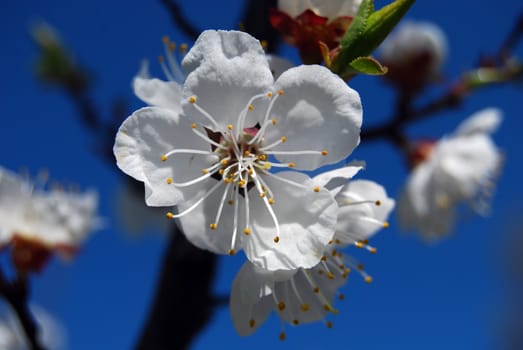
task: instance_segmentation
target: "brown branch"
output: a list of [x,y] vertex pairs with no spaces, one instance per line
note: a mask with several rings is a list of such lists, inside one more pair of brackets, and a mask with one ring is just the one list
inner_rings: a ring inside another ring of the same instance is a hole
[[32,350],[45,350],[44,346],[40,343],[38,334],[39,330],[34,318],[31,313],[28,306],[29,287],[26,277],[20,275],[16,277],[14,281],[8,281],[3,272],[0,268],[0,294],[11,306],[15,313],[26,336],[26,338]]
[[193,246],[176,226],[174,225],[162,265],[162,269],[152,307],[147,321],[136,347],[137,350],[156,349],[154,350],[187,349],[192,341],[206,325],[211,318],[215,305],[219,304],[221,300],[214,298],[211,291],[214,279],[217,256],[210,252],[201,250]]
[[187,17],[183,15],[179,4],[174,0],[159,0],[163,4],[170,15],[173,22],[176,27],[193,40],[196,40],[199,35],[201,31],[189,21]]

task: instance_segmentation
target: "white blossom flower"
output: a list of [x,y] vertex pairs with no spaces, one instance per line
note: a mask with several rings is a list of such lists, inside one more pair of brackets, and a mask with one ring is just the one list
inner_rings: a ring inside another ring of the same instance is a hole
[[[5,350],[28,350],[32,348],[26,339],[24,332],[18,320],[11,310],[6,306],[2,306],[0,313],[0,349]],[[54,350],[65,349],[66,340],[64,327],[50,315],[40,307],[33,305],[31,308],[36,321],[39,327],[39,340],[44,347]]]
[[0,167],[0,246],[12,244],[14,250],[13,254],[14,260],[22,265],[43,263],[34,260],[39,253],[56,251],[67,256],[74,252],[90,232],[100,225],[100,220],[96,216],[97,203],[98,201],[96,192],[90,191],[84,193],[68,192],[62,189],[53,189],[49,191],[35,190],[30,182]]
[[[394,200],[388,197],[383,188],[374,182],[364,180],[346,181],[362,169],[362,164],[347,167],[327,172],[317,176],[312,180],[332,192],[341,208],[338,215],[338,222],[334,238],[324,253],[320,263],[312,268],[272,272],[261,269],[248,262],[241,268],[232,285],[230,301],[230,310],[234,325],[239,334],[243,336],[252,334],[267,318],[272,311],[276,312],[282,321],[294,325],[324,320],[332,313],[336,315],[337,311],[333,305],[335,297],[344,300],[344,295],[337,290],[345,283],[351,269],[359,272],[369,284],[373,279],[363,270],[363,266],[349,256],[343,255],[338,249],[347,244],[354,244],[358,247],[368,247],[371,252],[375,252],[375,248],[368,246],[367,240],[382,227],[385,220],[394,206]],[[332,321],[324,321],[328,327],[332,327]],[[286,338],[283,330],[279,339]]]
[[437,25],[426,22],[422,22],[406,21],[401,24],[396,31],[385,40],[380,49],[380,58],[383,63],[388,66],[389,72],[385,78],[405,89],[413,91],[419,91],[427,83],[438,78],[442,66],[447,56],[447,42],[445,34]]
[[487,208],[486,197],[493,186],[493,181],[499,170],[502,160],[501,154],[491,139],[490,134],[495,131],[501,121],[501,112],[493,107],[476,113],[460,124],[454,133],[442,139],[435,143],[427,159],[419,163],[413,170],[407,181],[404,191],[400,199],[398,211],[399,218],[404,228],[418,230],[424,238],[434,240],[451,232],[454,223],[456,207],[458,203],[467,203],[479,213],[485,213]]
[[355,16],[361,4],[362,0],[331,0],[327,1],[321,0],[278,0],[278,9],[292,17],[297,17],[305,11],[308,10],[312,10],[316,15],[332,19],[344,16],[351,17]]
[[[289,169],[312,170],[325,164],[334,163],[347,157],[358,143],[361,123],[361,103],[358,94],[327,69],[319,66],[302,66],[289,69],[274,81],[260,42],[244,32],[204,31],[182,62],[187,76],[183,86],[182,114],[161,107],[148,107],[136,111],[122,124],[116,137],[114,151],[118,165],[124,172],[145,184],[147,204],[153,206],[178,206],[178,213],[167,213],[169,218],[180,218],[185,233],[190,241],[199,247],[219,253],[233,254],[242,248],[254,264],[272,270],[314,266],[321,257],[324,247],[333,236],[336,220],[337,204],[328,191],[314,185],[306,175],[291,171],[272,173],[270,169]],[[201,205],[204,210],[194,210]]]

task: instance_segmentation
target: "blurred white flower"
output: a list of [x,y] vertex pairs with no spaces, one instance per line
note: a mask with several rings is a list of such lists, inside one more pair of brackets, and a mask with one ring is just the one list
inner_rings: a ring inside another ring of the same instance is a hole
[[313,11],[316,15],[333,19],[339,17],[354,17],[356,14],[361,4],[362,0],[327,0],[329,1],[321,0],[278,0],[278,9],[292,17],[296,17],[303,13],[304,11],[309,10]]
[[359,95],[328,69],[318,66],[301,66],[289,69],[275,81],[260,42],[244,32],[205,31],[184,58],[183,67],[187,74],[183,87],[182,114],[168,108],[152,107],[137,110],[122,125],[117,134],[114,148],[117,164],[124,172],[145,184],[147,204],[153,206],[177,206],[179,213],[167,213],[168,218],[179,218],[188,239],[198,247],[222,254],[232,254],[243,248],[249,260],[256,265],[271,270],[311,267],[317,264],[327,243],[334,233],[337,210],[336,202],[328,191],[314,185],[308,176],[294,171],[271,173],[270,168],[310,170],[345,159],[358,144],[362,110]]
[[[377,251],[369,245],[367,240],[381,228],[387,226],[383,224],[394,206],[394,200],[389,198],[381,186],[371,181],[363,180],[347,181],[362,168],[362,163],[353,165],[321,174],[313,178],[314,182],[328,189],[335,196],[340,208],[335,236],[326,249],[320,263],[312,268],[289,271],[280,271],[272,272],[261,269],[247,262],[236,276],[231,289],[230,310],[234,325],[238,333],[243,336],[252,334],[267,318],[273,310],[284,322],[294,325],[324,320],[331,314],[338,314],[333,305],[335,298],[344,299],[344,295],[338,291],[345,283],[351,269],[359,272],[369,284],[373,279],[363,270],[363,266],[350,257],[342,254],[339,249],[348,244],[355,244],[358,248],[366,247],[372,252]],[[327,327],[332,327],[332,321],[325,321]],[[285,333],[281,332],[280,339],[285,339]]]
[[413,92],[420,91],[427,83],[438,78],[443,64],[447,55],[447,42],[445,34],[437,25],[426,22],[405,21],[399,26],[397,30],[384,41],[379,52],[382,63],[388,67],[390,72],[384,77],[401,88]]
[[[3,305],[0,309],[0,349],[5,350],[27,350],[32,349],[26,339],[25,334],[18,320],[11,310],[7,305]],[[31,310],[38,326],[39,335],[39,339],[42,345],[47,349],[58,350],[66,348],[66,339],[64,327],[59,323],[50,315],[40,307],[32,305]]]
[[39,270],[53,251],[66,256],[73,254],[89,233],[100,226],[101,221],[96,215],[98,197],[96,191],[90,191],[82,193],[55,188],[47,191],[40,189],[34,189],[30,182],[5,169],[0,168],[0,246],[13,245],[13,259],[18,268]]
[[[419,163],[411,172],[399,201],[398,213],[400,221],[404,228],[417,230],[425,239],[434,240],[451,233],[455,219],[456,205],[460,203],[468,203],[477,213],[484,214],[488,208],[486,200],[494,185],[493,181],[499,172],[502,160],[502,156],[490,137],[491,133],[495,131],[502,119],[500,111],[493,108],[489,108],[476,113],[460,124],[454,133],[434,143],[431,152],[426,152],[427,158]],[[423,147],[427,148],[426,143]]]

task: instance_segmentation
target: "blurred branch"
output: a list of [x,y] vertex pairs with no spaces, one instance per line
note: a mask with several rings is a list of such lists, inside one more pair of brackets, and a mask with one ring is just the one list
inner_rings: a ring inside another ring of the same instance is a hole
[[191,342],[210,320],[216,301],[211,292],[214,279],[217,256],[211,252],[200,250],[187,241],[184,234],[173,224],[173,229],[162,265],[162,269],[152,307],[147,321],[137,345],[136,349],[142,350],[151,349],[159,350],[176,349],[187,349]]
[[8,281],[1,268],[0,271],[0,295],[10,304],[16,315],[24,331],[27,340],[32,350],[44,350],[45,348],[40,344],[38,334],[39,329],[29,309],[28,305],[29,288],[27,280],[25,276],[19,275],[12,281]]
[[[523,64],[515,59],[496,60],[492,59],[482,59],[478,67],[465,73],[438,98],[419,107],[414,108],[414,96],[399,93],[397,104],[394,114],[388,121],[362,131],[361,136],[363,140],[368,141],[380,139],[386,139],[408,151],[408,142],[403,133],[405,126],[411,123],[425,119],[445,110],[455,108],[461,105],[462,101],[473,92],[479,89],[515,81],[523,78]],[[523,35],[523,12],[518,19],[516,24],[497,54],[491,57],[503,57],[513,50]]]
[[187,17],[183,15],[180,6],[177,1],[173,0],[159,0],[165,7],[167,11],[170,15],[173,22],[176,27],[186,35],[190,37],[193,41],[197,39],[201,31],[197,28],[189,21]]
[[281,37],[278,31],[271,26],[269,19],[269,9],[277,7],[277,0],[247,0],[242,16],[241,25],[243,30],[259,40],[263,40],[267,43],[266,50],[268,53],[272,53],[276,52],[281,41]]

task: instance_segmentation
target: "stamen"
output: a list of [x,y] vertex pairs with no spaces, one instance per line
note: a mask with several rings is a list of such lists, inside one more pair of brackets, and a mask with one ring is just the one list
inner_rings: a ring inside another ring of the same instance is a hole
[[[262,196],[264,197],[261,197],[271,217],[276,228],[276,236],[279,241],[280,231],[279,223],[275,214],[266,196]],[[253,178],[255,185],[257,189],[260,194],[265,191],[262,190],[262,186],[260,182],[261,178],[257,177],[259,176],[254,176]],[[277,242],[276,239],[275,242]],[[270,188],[269,191],[270,193]]]
[[[218,143],[211,139],[206,135],[201,132],[195,128],[192,128],[192,131],[201,138],[208,143],[209,143],[220,149],[224,150],[228,150],[227,147],[223,146],[222,144]],[[194,122],[193,125],[195,125]]]
[[212,123],[215,129],[216,130],[220,130],[219,124],[216,121],[211,115],[196,103],[197,99],[196,96],[193,96],[189,97],[189,102],[206,118]]
[[216,184],[191,206],[182,212],[172,216],[172,218],[178,218],[188,213],[193,210],[215,191],[223,184],[219,180]]
[[274,104],[278,98],[278,96],[282,96],[281,95],[278,90],[278,94],[273,99],[272,97],[268,107],[267,108],[263,121],[262,121],[260,130],[258,132],[248,143],[250,145],[254,143],[263,138],[265,130],[268,124],[267,122],[269,118],[270,113]]
[[[233,233],[231,241],[231,248],[229,252],[230,255],[233,255],[235,252],[234,248],[236,244],[236,239],[238,228],[238,203],[239,189],[240,188],[236,187],[234,202],[234,208],[233,229]],[[230,253],[233,252],[232,254]]]
[[284,143],[287,141],[287,137],[286,136],[282,136],[281,138],[269,145],[263,147],[258,150],[262,152],[263,152],[272,148],[282,143]]
[[162,161],[164,161],[170,156],[176,154],[182,154],[201,155],[214,156],[219,157],[213,152],[201,150],[187,149],[175,149],[168,152],[161,157]]
[[228,191],[231,186],[230,184],[227,184],[221,198],[220,202],[216,216],[215,221],[214,221],[217,228],[217,226],[221,217],[222,212],[228,193]]
[[168,64],[170,69],[170,80],[180,83],[184,82],[185,76],[177,62],[173,53],[176,47],[175,43],[171,42],[168,37],[164,37],[163,39],[165,55],[166,55]]

